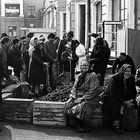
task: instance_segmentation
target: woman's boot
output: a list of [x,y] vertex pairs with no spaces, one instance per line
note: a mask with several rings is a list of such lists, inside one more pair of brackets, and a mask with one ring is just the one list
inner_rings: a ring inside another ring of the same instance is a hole
[[115,120],[113,123],[113,128],[114,132],[120,135],[124,133],[124,132],[125,131],[121,130],[120,125],[120,121],[119,120]]
[[83,123],[81,128],[78,129],[77,132],[82,132],[80,133],[84,132],[88,132],[92,130],[92,128],[90,122],[90,118],[87,114],[86,117],[86,118],[80,121]]

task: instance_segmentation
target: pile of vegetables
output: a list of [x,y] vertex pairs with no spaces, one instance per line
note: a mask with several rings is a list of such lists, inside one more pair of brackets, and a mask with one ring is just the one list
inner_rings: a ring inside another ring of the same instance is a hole
[[38,98],[37,100],[42,101],[57,101],[64,102],[68,100],[69,99],[69,95],[73,86],[73,84],[72,83],[68,83],[64,85],[62,85],[58,87],[54,90],[46,95]]

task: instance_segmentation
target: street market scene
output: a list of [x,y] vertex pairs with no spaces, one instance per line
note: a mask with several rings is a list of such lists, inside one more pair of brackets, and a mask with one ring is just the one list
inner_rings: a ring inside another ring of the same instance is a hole
[[56,140],[88,140],[92,139],[103,140],[109,139],[116,140],[122,139],[123,140],[136,140],[140,138],[140,46],[140,12],[139,8],[140,4],[140,0],[39,0],[0,0],[0,139],[3,140]]

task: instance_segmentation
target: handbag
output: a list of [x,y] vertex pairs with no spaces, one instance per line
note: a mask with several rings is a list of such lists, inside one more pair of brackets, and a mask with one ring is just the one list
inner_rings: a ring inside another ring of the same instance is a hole
[[121,126],[123,130],[130,131],[136,131],[138,128],[138,110],[134,108],[124,108],[124,113],[122,117]]

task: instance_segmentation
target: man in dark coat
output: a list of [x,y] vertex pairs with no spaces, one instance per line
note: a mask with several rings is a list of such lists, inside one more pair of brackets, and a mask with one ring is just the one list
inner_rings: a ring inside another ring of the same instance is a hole
[[2,82],[3,78],[8,78],[7,72],[8,68],[7,63],[7,56],[6,47],[9,46],[9,38],[8,37],[4,37],[1,39],[0,50],[0,104],[2,104],[2,91],[1,93],[2,87]]
[[13,41],[13,45],[10,50],[9,55],[11,56],[9,58],[11,62],[11,65],[14,69],[14,75],[18,77],[19,80],[20,78],[20,72],[22,69],[22,65],[21,54],[19,46],[20,44],[19,45],[20,41],[19,39],[14,39]]
[[107,67],[108,61],[109,63],[110,53],[110,49],[109,49],[107,41],[106,41],[102,38],[101,37],[97,37],[95,41],[95,44],[90,57],[90,63],[93,64],[94,64],[93,69],[93,71],[100,75],[99,78],[99,83],[102,87],[104,83],[104,78]]
[[54,33],[50,33],[48,36],[48,42],[47,40],[44,44],[43,50],[44,48],[45,56],[46,59],[44,60],[47,62],[49,62],[49,73],[50,79],[49,77],[50,81],[50,82],[52,89],[55,89],[55,81],[56,77],[55,79],[56,75],[55,77],[56,72],[56,68],[54,71],[55,62],[56,64],[57,58],[56,49],[57,49],[55,45],[54,46],[55,35]]
[[127,53],[121,52],[119,57],[117,58],[116,59],[113,64],[112,71],[113,74],[115,74],[116,70],[118,72],[120,68],[121,68],[123,64],[130,64],[132,67],[132,74],[135,75],[136,74],[136,70],[135,65],[132,58],[129,56],[125,54]]
[[[67,46],[70,46],[71,47],[72,55],[75,55],[75,51],[77,46],[75,40],[73,40],[74,35],[73,32],[74,31],[69,31],[66,36],[66,39],[62,39],[59,44],[58,49],[58,60],[60,67],[59,71],[61,71],[59,73],[61,74],[63,72],[62,67],[61,59],[62,53],[66,50]],[[72,74],[72,77],[74,77],[75,71],[76,64],[75,67],[74,66],[71,72]],[[72,78],[73,83],[74,82],[74,78]]]

